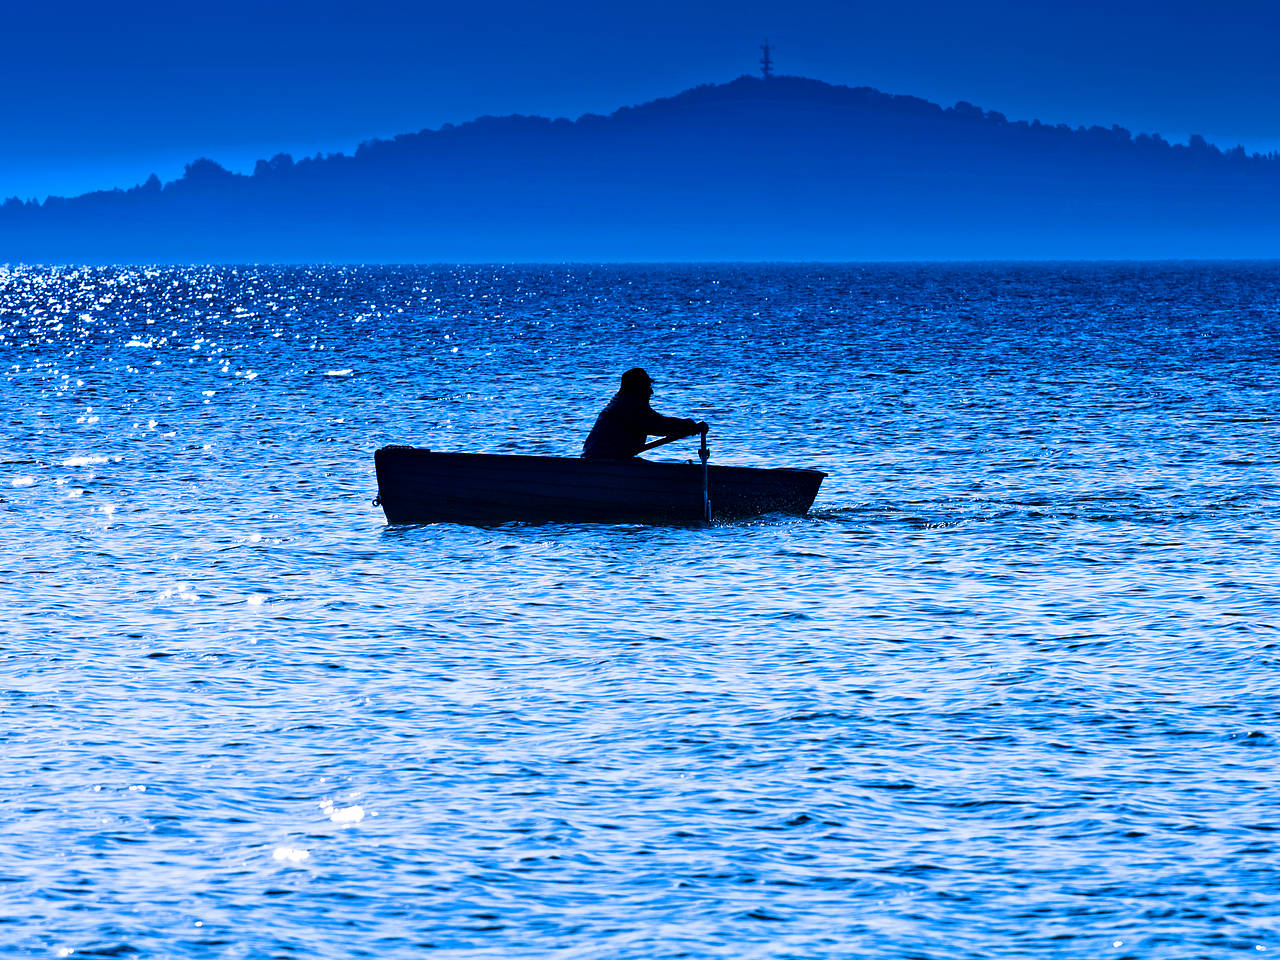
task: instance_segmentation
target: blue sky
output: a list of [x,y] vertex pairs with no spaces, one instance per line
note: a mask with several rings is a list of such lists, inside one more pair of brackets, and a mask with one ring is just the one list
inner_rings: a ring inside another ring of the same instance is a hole
[[9,93],[0,130],[0,196],[42,197],[139,183],[153,172],[172,180],[189,160],[206,155],[233,169],[248,171],[256,158],[351,150],[362,140],[464,121],[480,115],[520,113],[571,117],[614,109],[756,70],[761,39],[773,43],[777,72],[919,96],[948,106],[963,99],[1018,119],[1121,126],[1183,142],[1193,132],[1228,148],[1242,142],[1249,150],[1280,150],[1280,72],[1274,54],[1280,4],[1079,0],[1057,4],[979,0],[967,3],[720,0],[623,4],[473,0],[468,5],[404,0],[227,2],[200,8],[166,2],[13,4],[3,12],[0,87]]

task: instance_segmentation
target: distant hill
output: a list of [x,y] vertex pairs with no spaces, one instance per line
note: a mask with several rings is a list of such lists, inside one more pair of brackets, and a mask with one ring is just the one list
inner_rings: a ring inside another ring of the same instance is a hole
[[1221,151],[1197,137],[1184,146],[1114,127],[1077,128],[1013,121],[963,102],[947,109],[919,99],[793,77],[745,77],[599,116],[552,120],[524,116],[494,117],[363,144],[351,155],[260,161],[251,177],[230,173],[209,159],[195,160],[179,180],[37,203],[8,200],[0,208],[0,262],[377,262],[1191,258],[1280,257],[1280,157]]

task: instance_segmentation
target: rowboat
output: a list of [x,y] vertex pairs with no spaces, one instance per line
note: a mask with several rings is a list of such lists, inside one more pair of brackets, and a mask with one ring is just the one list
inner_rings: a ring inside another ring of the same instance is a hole
[[375,452],[378,499],[389,523],[453,523],[485,525],[507,522],[548,522],[628,524],[696,524],[705,521],[704,481],[712,522],[734,521],[769,513],[806,514],[826,474],[812,469],[769,469],[714,465],[704,469],[704,465],[638,459],[612,460],[438,452],[408,446],[385,446]]

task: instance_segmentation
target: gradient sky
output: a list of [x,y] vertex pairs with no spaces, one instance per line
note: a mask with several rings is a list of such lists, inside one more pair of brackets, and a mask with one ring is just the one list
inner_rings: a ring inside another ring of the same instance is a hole
[[947,105],[963,99],[1016,119],[1122,126],[1183,142],[1193,132],[1227,148],[1241,142],[1250,151],[1280,150],[1280,72],[1274,51],[1280,3],[1088,0],[1048,4],[1007,0],[864,2],[833,0],[652,0],[644,5],[579,2],[336,0],[230,0],[205,7],[152,0],[115,6],[81,0],[18,5],[10,0],[1,17],[0,88],[8,93],[0,129],[0,198],[63,195],[180,176],[184,162],[206,155],[239,172],[276,153],[350,152],[360,141],[464,121],[480,115],[519,113],[574,117],[673,94],[699,83],[727,81],[758,69],[759,42],[772,41],[777,72],[913,95]]

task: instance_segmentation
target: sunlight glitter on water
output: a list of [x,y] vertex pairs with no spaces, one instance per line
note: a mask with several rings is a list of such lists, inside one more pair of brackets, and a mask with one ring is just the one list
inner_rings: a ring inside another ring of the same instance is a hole
[[[68,458],[60,462],[60,466],[77,467],[108,463],[112,462],[112,458],[105,456],[91,456],[79,456]],[[116,457],[113,462],[119,462],[122,458]]]
[[331,801],[326,801],[320,806],[330,821],[340,825],[353,825],[362,821],[365,816],[365,809],[358,804],[338,809]]
[[[1280,386],[1275,379],[1280,271],[1269,265],[918,267],[12,269],[0,275],[1,398],[12,415],[0,425],[0,736],[0,891],[22,908],[3,929],[18,952],[174,956],[536,956],[1223,957],[1277,944],[1275,843],[1280,647]],[[639,363],[656,375],[658,410],[712,420],[713,463],[816,466],[829,472],[812,516],[691,530],[637,527],[388,527],[373,506],[372,450],[384,443],[571,457],[621,370]]]

